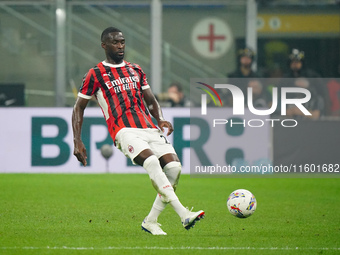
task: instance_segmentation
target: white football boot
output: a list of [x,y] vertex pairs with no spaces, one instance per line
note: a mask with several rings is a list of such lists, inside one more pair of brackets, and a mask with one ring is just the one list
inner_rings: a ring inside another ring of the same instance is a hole
[[205,215],[205,212],[202,210],[201,210],[197,212],[192,212],[193,207],[191,210],[187,210],[187,211],[186,215],[182,218],[182,223],[184,228],[188,230],[193,227],[194,227],[195,223],[201,219],[203,219]]
[[143,221],[141,226],[142,230],[143,230],[153,235],[167,235],[167,233],[165,232],[160,228],[161,224],[160,224],[156,221],[147,221],[147,219],[146,217]]

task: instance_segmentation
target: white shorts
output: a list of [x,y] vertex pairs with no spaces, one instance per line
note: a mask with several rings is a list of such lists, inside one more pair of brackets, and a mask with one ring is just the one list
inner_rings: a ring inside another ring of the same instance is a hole
[[136,156],[140,154],[144,149],[150,149],[154,153],[157,158],[159,158],[166,154],[176,154],[175,150],[171,144],[159,129],[151,128],[144,129],[136,128],[122,128],[117,134],[115,139],[116,147],[121,150],[124,154],[132,160],[133,164],[136,164],[133,160]]

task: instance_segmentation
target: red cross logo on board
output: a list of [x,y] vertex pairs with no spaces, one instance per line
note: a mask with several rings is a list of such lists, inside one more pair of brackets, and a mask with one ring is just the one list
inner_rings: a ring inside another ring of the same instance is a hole
[[214,44],[215,40],[225,40],[226,38],[226,36],[222,35],[216,35],[214,32],[214,24],[210,24],[209,27],[208,35],[201,35],[197,37],[199,41],[200,40],[208,40],[209,42],[209,51],[212,52],[214,51]]
[[222,19],[214,17],[208,17],[200,20],[195,24],[192,30],[191,39],[192,45],[195,51],[201,56],[205,58],[215,59],[224,56],[228,52],[231,47],[233,43],[233,36],[232,31],[226,21]]

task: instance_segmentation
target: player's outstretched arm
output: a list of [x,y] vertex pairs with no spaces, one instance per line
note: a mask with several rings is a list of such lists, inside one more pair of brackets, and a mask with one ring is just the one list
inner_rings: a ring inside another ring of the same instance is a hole
[[144,89],[143,92],[144,98],[148,108],[151,114],[157,121],[159,127],[164,133],[164,128],[167,128],[168,130],[167,135],[170,135],[173,131],[174,130],[172,124],[164,119],[163,114],[161,110],[161,108],[159,104],[151,90],[152,89]]
[[74,154],[81,163],[85,166],[87,165],[87,160],[86,162],[87,156],[86,149],[81,139],[81,130],[82,128],[84,111],[86,107],[89,100],[79,97],[78,97],[74,106],[72,116],[73,139],[74,141]]

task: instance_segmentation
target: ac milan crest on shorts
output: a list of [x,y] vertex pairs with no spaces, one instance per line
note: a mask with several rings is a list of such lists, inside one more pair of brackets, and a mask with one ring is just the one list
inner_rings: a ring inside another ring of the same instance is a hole
[[151,150],[156,157],[159,158],[166,154],[176,154],[176,153],[173,147],[164,137],[162,131],[155,128],[149,128],[145,129],[137,128],[133,128],[123,127],[117,134],[115,142],[117,147],[123,152],[125,156],[129,157],[135,165],[133,159],[146,149]]
[[134,150],[133,146],[129,145],[128,148],[128,150],[131,154],[132,152],[133,154]]

